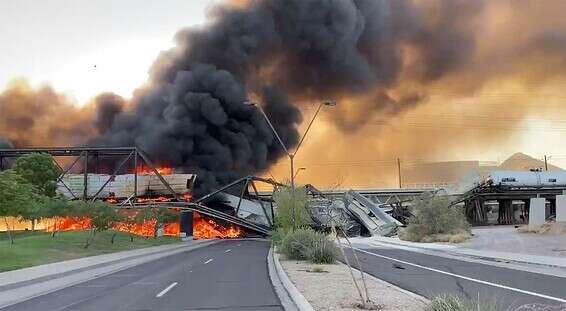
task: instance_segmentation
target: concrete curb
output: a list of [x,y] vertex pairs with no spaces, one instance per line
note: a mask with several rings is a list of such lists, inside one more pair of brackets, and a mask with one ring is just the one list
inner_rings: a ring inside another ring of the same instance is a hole
[[[298,290],[291,281],[282,267],[279,261],[279,256],[274,251],[274,247],[272,247],[269,252],[268,257],[269,274],[272,281],[285,310],[314,311],[314,309],[302,294]],[[283,287],[284,293],[278,292],[278,288],[281,289],[281,287],[277,286],[278,280]],[[294,306],[288,306],[287,300],[291,300]]]
[[0,309],[37,297],[63,289],[75,285],[117,272],[164,257],[203,247],[218,242],[216,241],[203,242],[173,249],[169,251],[154,252],[146,256],[137,256],[129,261],[128,259],[118,260],[105,266],[70,274],[59,278],[55,277],[46,281],[31,284],[0,292]]

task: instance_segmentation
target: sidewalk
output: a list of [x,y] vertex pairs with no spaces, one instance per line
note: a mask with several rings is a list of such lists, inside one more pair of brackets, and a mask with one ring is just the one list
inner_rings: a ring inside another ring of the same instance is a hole
[[[535,236],[528,234],[513,233],[514,228],[504,227],[500,228],[485,228],[473,229],[474,235],[470,241],[460,244],[432,243],[419,243],[400,240],[398,237],[385,237],[377,236],[364,238],[360,237],[352,238],[351,241],[356,244],[380,246],[391,246],[408,250],[424,252],[441,255],[449,255],[457,257],[465,257],[496,262],[525,264],[563,268],[566,268],[566,254],[563,252],[558,252],[552,253],[552,248],[556,247],[555,239],[560,241],[565,249],[566,247],[566,236],[553,236],[545,237],[553,243],[543,243],[544,236]],[[505,236],[507,239],[499,239],[500,236]],[[507,242],[495,242],[501,240]],[[546,245],[546,249],[541,248]]]
[[37,266],[0,273],[0,308],[4,307],[38,296],[109,274],[164,257],[205,246],[217,242],[208,240],[193,240],[174,244],[151,247],[109,254],[87,257]]

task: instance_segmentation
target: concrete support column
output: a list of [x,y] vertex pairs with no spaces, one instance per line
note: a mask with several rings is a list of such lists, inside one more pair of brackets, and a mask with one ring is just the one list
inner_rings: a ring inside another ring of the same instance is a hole
[[529,220],[529,225],[540,225],[545,223],[546,205],[546,199],[544,198],[532,198],[530,199]]
[[193,234],[193,212],[191,211],[185,211],[181,213],[180,222],[180,232],[185,232],[187,237],[188,236],[192,236]]
[[557,195],[556,198],[556,221],[559,222],[566,222],[566,194],[561,194],[563,195]]

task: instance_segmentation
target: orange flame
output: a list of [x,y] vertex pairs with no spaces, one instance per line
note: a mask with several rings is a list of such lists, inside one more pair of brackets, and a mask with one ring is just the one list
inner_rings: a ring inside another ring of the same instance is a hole
[[[153,237],[154,235],[157,222],[155,219],[148,219],[141,224],[125,223],[119,222],[112,224],[111,229],[118,231],[130,233],[146,237]],[[51,232],[56,231],[86,230],[91,228],[91,223],[89,218],[83,218],[63,217],[54,219],[54,225],[48,226],[47,231]],[[173,223],[165,223],[163,229],[163,235],[168,236],[179,236],[180,230],[180,224],[177,222]],[[136,210],[128,210],[126,213],[133,217],[138,211]]]
[[[153,175],[155,174],[153,170],[151,168],[142,166],[138,166],[136,170],[137,174],[146,174]],[[173,168],[169,167],[157,167],[155,168],[158,173],[162,175],[171,175],[173,171]]]
[[201,216],[197,212],[193,212],[193,237],[197,239],[224,238],[233,238],[242,237],[244,232],[240,228],[236,226],[232,225],[225,227],[217,223],[211,219],[206,219]]
[[158,197],[138,197],[136,200],[137,203],[158,202],[169,202],[173,199],[172,197],[160,196]]
[[90,219],[86,218],[64,217],[56,217],[52,226],[48,226],[47,231],[64,231],[79,230],[83,230],[90,229],[91,225]]
[[181,199],[187,202],[190,202],[192,199],[192,194],[187,192],[188,193],[185,193],[181,195]]

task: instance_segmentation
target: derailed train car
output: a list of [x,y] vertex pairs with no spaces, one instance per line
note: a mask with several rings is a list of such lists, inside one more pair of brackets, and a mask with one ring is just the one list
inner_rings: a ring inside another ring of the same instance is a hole
[[[86,185],[86,194],[87,198],[92,198],[95,196],[102,199],[112,198],[119,199],[125,199],[131,197],[137,191],[137,195],[143,197],[165,196],[172,195],[157,175],[151,174],[137,174],[137,190],[136,188],[136,176],[133,174],[126,174],[113,176],[106,174],[88,174],[85,182],[85,176],[82,174],[66,174],[57,185],[57,191],[64,196],[73,199],[83,199],[85,192],[85,183]],[[195,174],[171,174],[167,175],[161,175],[174,192],[178,194],[192,193],[192,189],[196,178]]]

